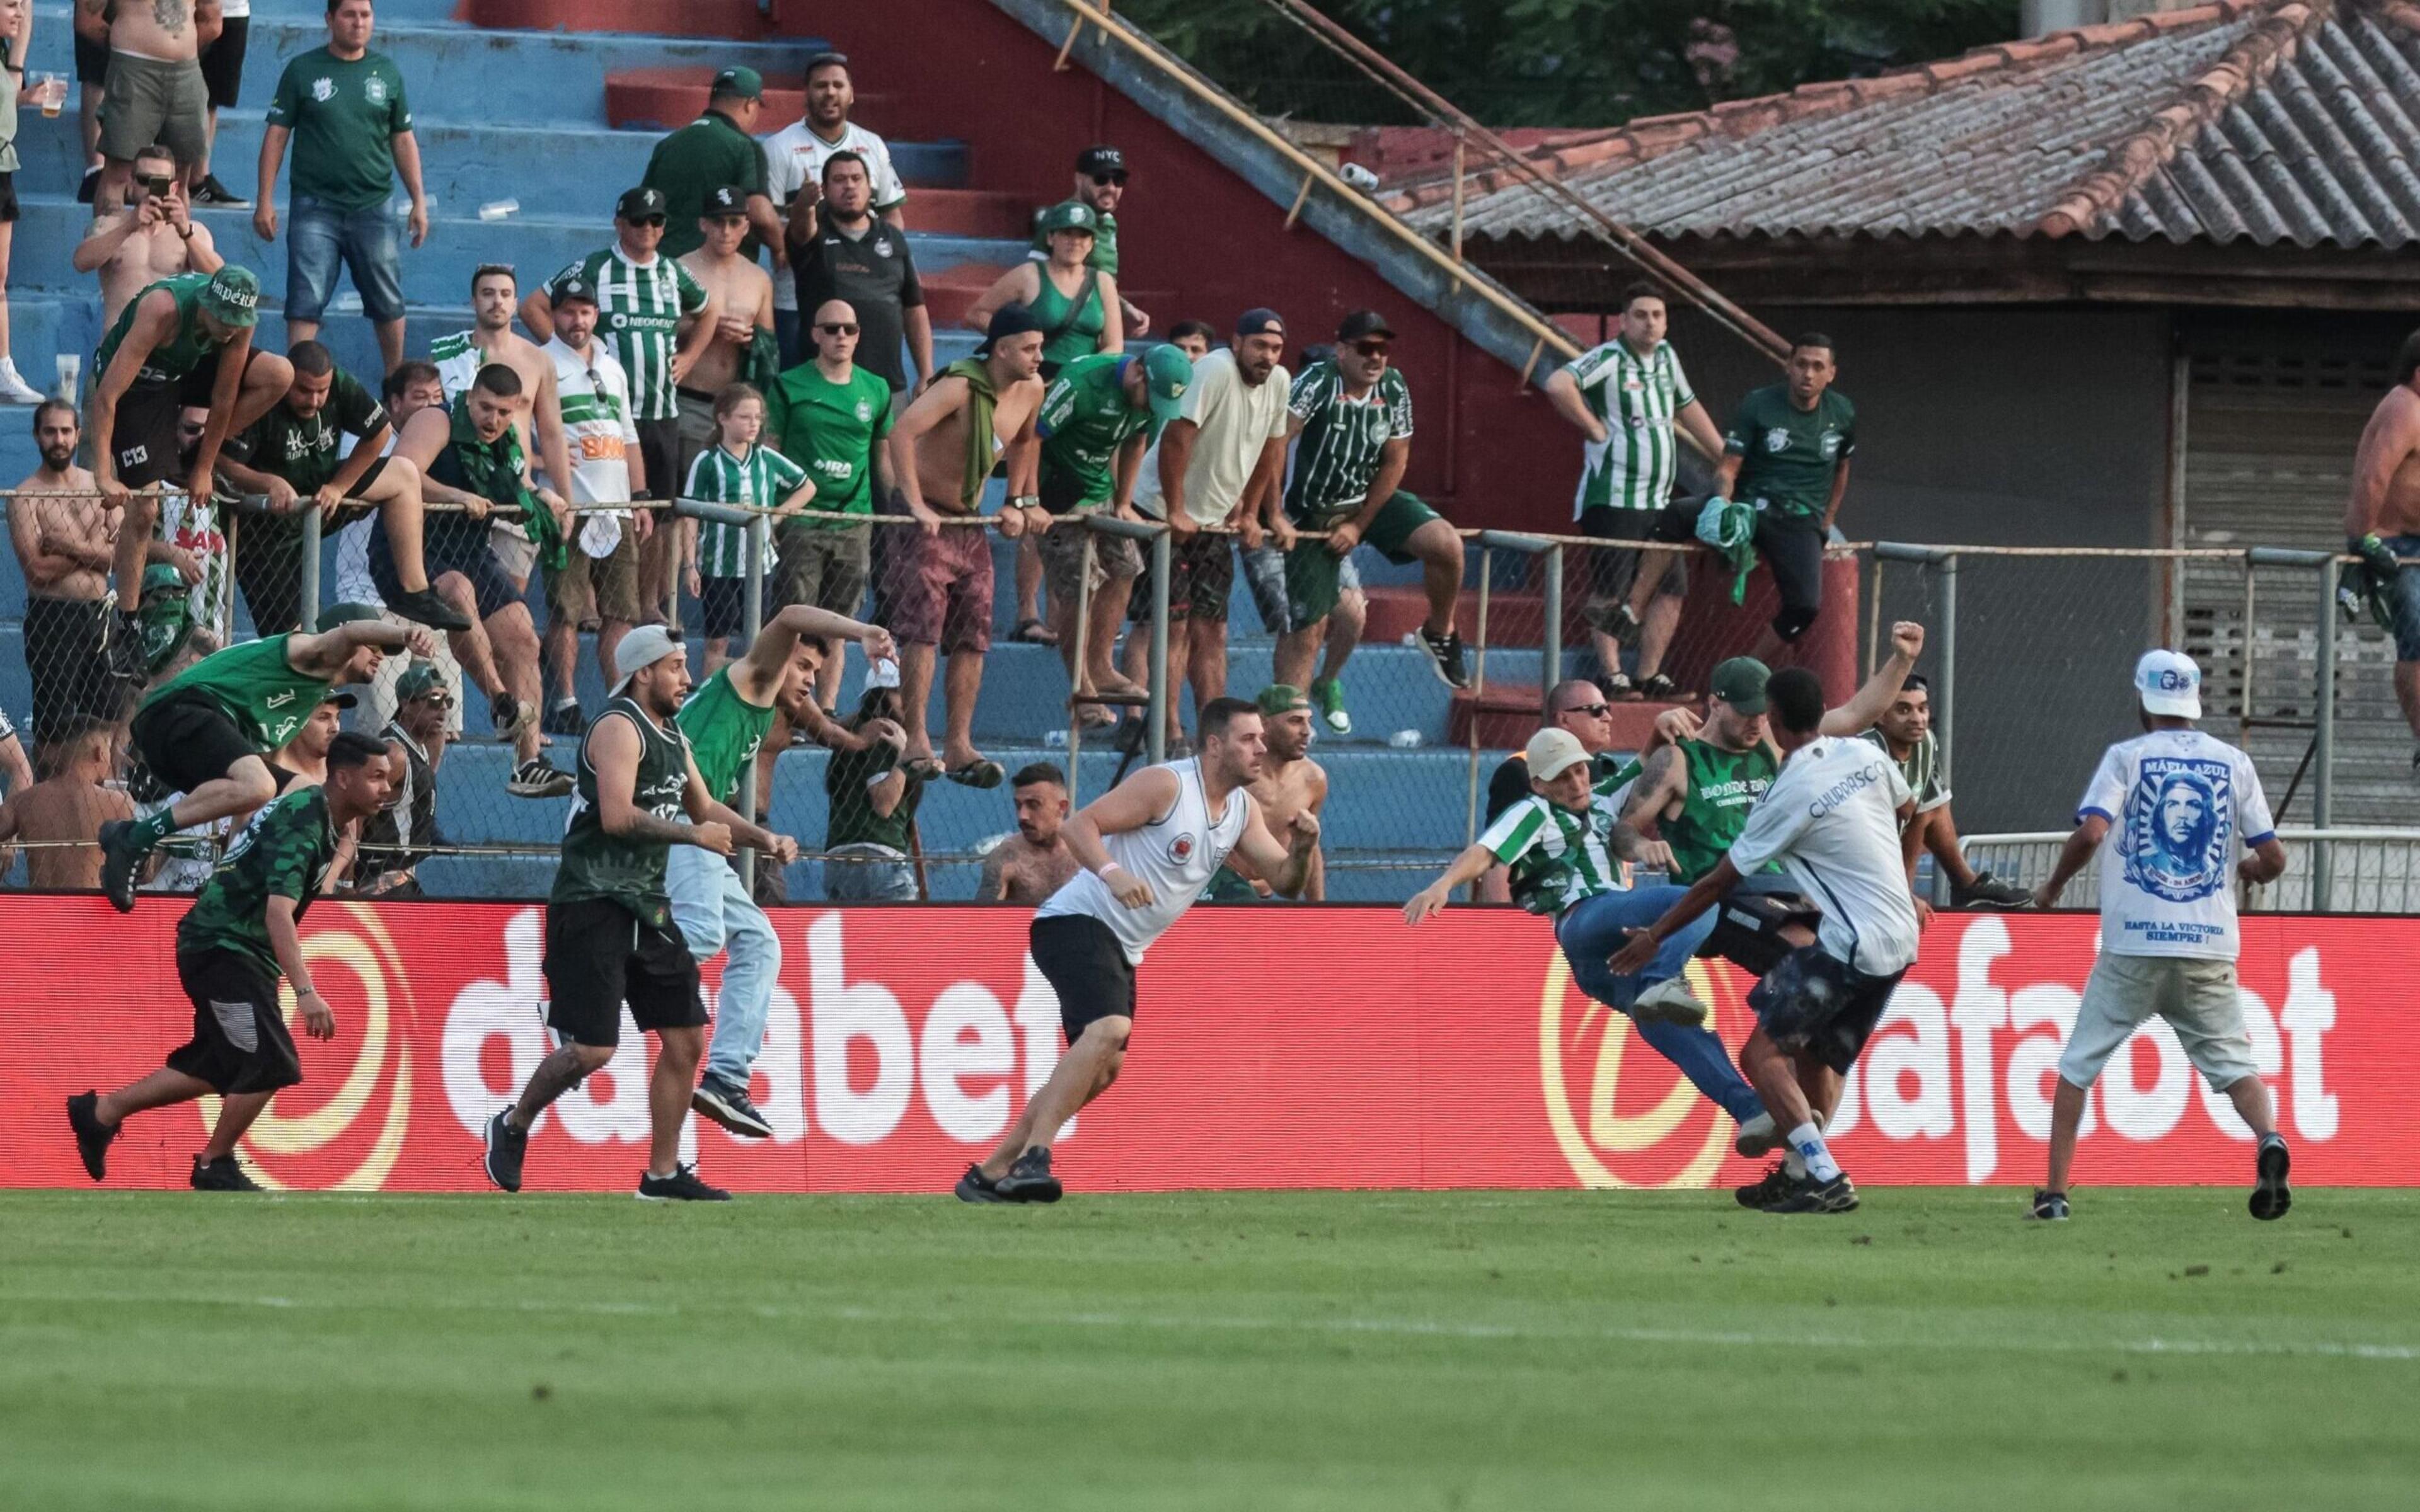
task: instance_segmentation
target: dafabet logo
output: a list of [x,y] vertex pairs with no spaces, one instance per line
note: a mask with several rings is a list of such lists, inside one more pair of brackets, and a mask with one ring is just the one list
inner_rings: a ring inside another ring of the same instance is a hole
[[[1559,1148],[1583,1186],[1702,1188],[1710,1184],[1732,1136],[1731,1119],[1704,1099],[1670,1063],[1637,1041],[1628,1017],[1583,995],[1573,985],[1569,968],[1559,949],[1551,954],[1540,1003],[1541,1072],[1546,1113]],[[1700,998],[1714,1007],[1715,1026],[1730,1041],[1745,1032],[1747,1011],[1723,972],[1693,961],[1687,977]]]

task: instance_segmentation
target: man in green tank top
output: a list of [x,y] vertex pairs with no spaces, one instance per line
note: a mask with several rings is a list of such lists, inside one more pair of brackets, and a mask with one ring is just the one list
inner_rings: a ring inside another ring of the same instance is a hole
[[666,883],[667,853],[675,846],[697,847],[726,858],[737,843],[776,855],[795,855],[795,844],[740,817],[710,793],[676,717],[690,686],[685,646],[662,626],[641,626],[618,643],[613,663],[621,680],[581,742],[576,793],[547,910],[542,967],[551,995],[546,1020],[562,1042],[535,1071],[516,1103],[487,1123],[485,1169],[497,1187],[519,1192],[530,1131],[539,1112],[613,1058],[625,1004],[641,1032],[656,1032],[661,1048],[649,1085],[651,1151],[636,1195],[649,1200],[728,1200],[678,1160],[679,1137],[694,1088],[706,1019],[696,965],[673,914]]
[[[751,1067],[761,1047],[772,991],[783,961],[778,937],[735,868],[722,857],[695,846],[674,847],[665,866],[672,912],[691,957],[701,966],[728,947],[706,1070],[690,1100],[693,1109],[744,1138],[770,1137],[775,1128],[751,1101]],[[721,803],[732,804],[780,709],[795,709],[811,700],[827,641],[855,639],[870,662],[896,657],[892,636],[879,627],[802,603],[786,606],[766,625],[746,654],[711,674],[681,705],[676,720],[707,792]],[[779,836],[768,860],[784,866],[798,855],[794,841]]]
[[109,822],[99,830],[103,892],[121,914],[133,909],[135,875],[145,856],[172,833],[262,807],[277,795],[282,786],[264,758],[294,736],[333,686],[371,682],[385,654],[407,649],[422,656],[434,652],[427,631],[386,623],[375,608],[339,603],[321,614],[317,634],[289,633],[233,645],[197,662],[150,693],[138,709],[130,727],[131,744],[158,782],[184,797],[141,820]]

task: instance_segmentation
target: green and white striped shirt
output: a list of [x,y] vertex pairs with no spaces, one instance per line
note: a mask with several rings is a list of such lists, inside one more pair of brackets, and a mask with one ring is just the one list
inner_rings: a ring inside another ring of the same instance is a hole
[[1577,382],[1584,404],[1609,432],[1606,443],[1586,443],[1583,471],[1575,502],[1575,518],[1589,508],[1659,510],[1667,501],[1676,471],[1674,423],[1678,413],[1696,401],[1671,344],[1664,341],[1643,359],[1618,337],[1582,354],[1566,368]]
[[1621,863],[1612,856],[1609,841],[1618,817],[1611,798],[1618,785],[1609,779],[1595,786],[1586,813],[1574,813],[1534,794],[1504,810],[1478,841],[1509,869],[1512,900],[1532,913],[1556,917],[1577,903],[1606,892],[1624,890]]
[[[744,457],[737,456],[719,444],[701,453],[693,463],[681,497],[710,502],[768,507],[779,505],[807,479],[804,470],[779,452],[759,443]],[[737,578],[746,576],[746,532],[738,526],[700,521],[699,571],[703,577]]]
[[596,288],[598,307],[597,338],[605,341],[629,378],[635,421],[671,420],[678,417],[677,394],[671,369],[681,317],[700,312],[707,301],[707,294],[688,270],[674,259],[660,255],[644,267],[631,261],[616,243],[564,269],[555,282],[578,273]]
[[1312,363],[1294,380],[1288,408],[1304,424],[1295,445],[1286,506],[1294,520],[1316,530],[1358,511],[1379,469],[1383,449],[1391,439],[1409,439],[1413,433],[1413,410],[1407,381],[1390,365],[1369,393],[1357,400],[1349,396],[1342,376],[1333,362]]

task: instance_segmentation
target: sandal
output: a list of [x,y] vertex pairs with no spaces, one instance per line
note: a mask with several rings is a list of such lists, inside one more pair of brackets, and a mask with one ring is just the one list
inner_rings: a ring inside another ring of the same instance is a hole
[[988,791],[999,788],[1005,779],[1005,770],[999,763],[986,759],[979,759],[957,768],[949,770],[945,774],[949,780],[980,791]]
[[1627,675],[1618,671],[1598,676],[1597,685],[1609,702],[1634,702],[1642,697]]
[[926,757],[900,762],[897,765],[912,779],[922,782],[929,782],[940,779],[947,774],[944,764],[939,758]]
[[1022,643],[1056,646],[1059,642],[1059,636],[1040,620],[1027,619],[1019,623],[1012,633],[1011,640]]
[[1082,729],[1088,732],[1109,729],[1120,723],[1118,716],[1110,710],[1097,703],[1086,702],[1078,705],[1078,717]]
[[1645,701],[1677,702],[1689,702],[1695,696],[1682,690],[1674,680],[1667,674],[1660,672],[1638,681],[1635,687],[1634,696]]

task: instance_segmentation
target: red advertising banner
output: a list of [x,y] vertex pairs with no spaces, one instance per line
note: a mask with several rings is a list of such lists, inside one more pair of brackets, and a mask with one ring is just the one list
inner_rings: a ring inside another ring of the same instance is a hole
[[[1073,1188],[1698,1186],[1754,1178],[1730,1147],[1730,1126],[1613,1013],[1574,991],[1544,920],[1500,910],[1455,910],[1415,933],[1386,908],[1200,908],[1156,948],[1142,968],[1140,1016],[1124,1079],[1061,1142],[1058,1166]],[[746,1142],[701,1121],[692,1132],[704,1175],[742,1191],[941,1191],[1001,1133],[1062,1048],[1055,997],[1025,955],[1027,913],[1003,908],[861,906],[780,910],[783,959],[753,1093],[778,1135]],[[243,1150],[263,1180],[300,1190],[480,1190],[479,1129],[546,1052],[537,905],[327,903],[305,919],[304,947],[340,1023],[334,1041],[299,1041],[307,1081],[278,1095]],[[1834,1124],[1833,1145],[1861,1183],[2031,1183],[2040,1176],[2055,1059],[2097,948],[2092,916],[1942,915],[1853,1078]],[[2312,1184],[2408,1184],[2420,1171],[2420,1103],[2404,1088],[2420,919],[2263,918],[2246,918],[2241,985],[2255,1052],[2296,1149],[2296,1176]],[[147,896],[131,919],[91,898],[0,899],[0,922],[21,965],[0,1006],[0,1120],[9,1185],[84,1185],[61,1104],[70,1093],[134,1080],[190,1033],[191,1011],[172,969],[177,904]],[[2249,1135],[2156,1022],[2116,1057],[2092,1097],[2076,1173],[2087,1184],[2242,1182],[2250,1165]],[[627,1031],[617,1058],[547,1113],[528,1155],[528,1190],[628,1190],[641,1171],[647,1134],[644,1042]],[[180,1185],[209,1110],[188,1105],[137,1117],[112,1152],[111,1186]],[[1749,1026],[1745,978],[1721,962],[1699,964],[1720,1033],[1736,1048]]]

